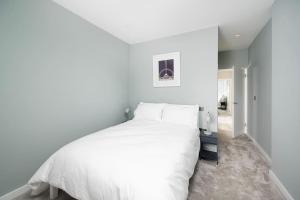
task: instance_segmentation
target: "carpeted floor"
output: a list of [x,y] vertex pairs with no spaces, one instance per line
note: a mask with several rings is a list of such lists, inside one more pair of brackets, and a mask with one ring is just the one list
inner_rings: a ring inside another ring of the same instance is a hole
[[[190,191],[188,200],[279,200],[284,199],[277,190],[275,186],[269,181],[268,171],[269,167],[263,159],[253,143],[245,134],[233,139],[228,138],[225,133],[220,132],[220,161],[217,167],[215,162],[210,162],[202,160],[198,162],[194,175],[190,182]],[[16,199],[17,200],[49,200],[48,193],[46,193],[38,197],[33,198],[26,194],[23,196]],[[57,200],[74,200],[70,197],[62,192]]]
[[233,137],[233,126],[232,115],[226,111],[220,110],[218,110],[218,128],[220,133],[221,131],[223,135],[228,137],[231,138]]
[[198,162],[196,170],[197,170],[190,182],[190,189],[189,200],[267,200],[282,200],[284,199],[279,192],[274,184],[270,182],[268,173],[269,167],[256,147],[253,142],[249,139],[247,135],[242,135],[236,138],[231,139],[224,136],[221,131],[220,138],[220,156],[219,165],[217,166],[209,162],[202,160]]

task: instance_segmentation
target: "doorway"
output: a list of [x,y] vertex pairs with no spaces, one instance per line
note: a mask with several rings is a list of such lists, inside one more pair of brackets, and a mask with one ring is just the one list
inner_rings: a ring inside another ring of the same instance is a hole
[[249,110],[247,109],[249,105],[248,98],[248,67],[238,67],[234,66],[229,69],[219,69],[218,72],[218,132],[225,138],[229,139],[240,135],[248,132],[247,120],[249,120],[248,115]]
[[218,72],[218,132],[227,138],[233,138],[234,136],[233,128],[234,126],[233,119],[234,109],[233,105],[234,97],[234,74],[233,69],[219,69]]

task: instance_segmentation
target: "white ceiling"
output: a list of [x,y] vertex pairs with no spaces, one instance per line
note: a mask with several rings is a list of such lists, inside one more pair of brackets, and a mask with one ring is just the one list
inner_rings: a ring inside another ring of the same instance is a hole
[[[262,28],[271,17],[271,7],[274,0],[54,0],[54,1],[90,22],[115,36],[120,39],[130,44],[142,42],[160,38],[192,31],[218,25],[220,29],[219,51],[247,48],[251,43]],[[235,33],[241,35],[238,39],[234,37]]]

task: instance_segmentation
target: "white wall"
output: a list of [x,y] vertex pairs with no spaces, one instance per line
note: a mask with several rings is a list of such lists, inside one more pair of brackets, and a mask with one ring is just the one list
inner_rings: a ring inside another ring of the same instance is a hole
[[218,79],[232,79],[232,70],[219,70],[218,73]]

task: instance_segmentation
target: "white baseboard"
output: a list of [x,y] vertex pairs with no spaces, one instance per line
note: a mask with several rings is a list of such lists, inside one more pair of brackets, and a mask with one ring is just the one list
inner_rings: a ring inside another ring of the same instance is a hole
[[294,199],[282,183],[276,175],[272,170],[269,170],[269,175],[270,179],[277,187],[283,196],[286,200],[294,200]]
[[23,185],[25,186],[22,186],[16,189],[15,190],[8,193],[0,197],[0,200],[11,200],[20,196],[24,194],[29,191],[30,191],[30,187],[27,185]]
[[257,142],[250,134],[247,134],[248,136],[253,142],[258,149],[261,154],[264,158],[267,163],[271,168],[272,165],[272,161],[270,157],[265,151]]

